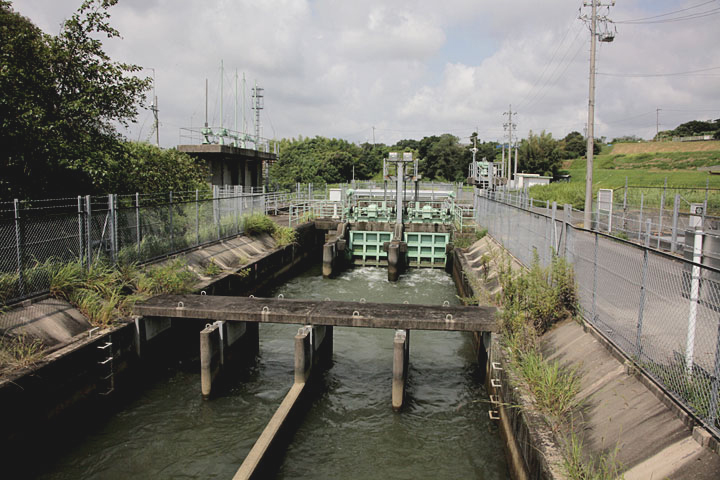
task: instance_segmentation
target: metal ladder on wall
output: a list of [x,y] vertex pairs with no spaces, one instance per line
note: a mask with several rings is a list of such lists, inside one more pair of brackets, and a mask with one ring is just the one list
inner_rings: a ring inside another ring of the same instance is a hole
[[[101,354],[101,360],[98,361],[100,372],[100,377],[101,383],[104,382],[105,388],[105,392],[101,391],[100,395],[106,396],[110,394],[114,391],[114,362],[112,336],[108,335],[108,341],[97,347]],[[100,390],[100,385],[98,387]]]

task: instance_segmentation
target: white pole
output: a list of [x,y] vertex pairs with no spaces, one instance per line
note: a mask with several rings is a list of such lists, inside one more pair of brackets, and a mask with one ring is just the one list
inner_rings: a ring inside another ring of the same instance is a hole
[[[692,373],[693,363],[695,334],[696,326],[697,307],[699,298],[700,276],[700,265],[692,265],[692,272],[690,306],[686,346],[686,368],[688,373]],[[693,255],[693,263],[700,264],[702,259],[703,232],[699,230],[695,232]]]

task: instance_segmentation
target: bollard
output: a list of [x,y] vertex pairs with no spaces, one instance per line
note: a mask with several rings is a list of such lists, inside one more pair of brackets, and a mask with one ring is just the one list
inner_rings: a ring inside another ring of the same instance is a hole
[[213,383],[219,372],[221,363],[221,359],[222,341],[220,333],[220,324],[216,323],[208,326],[200,332],[200,359],[201,381],[201,391],[203,399],[208,399],[211,395]]
[[295,383],[306,383],[309,377],[312,363],[311,326],[304,326],[299,328],[297,335],[295,337],[295,364],[294,379]]
[[333,345],[333,326],[313,326],[312,340],[313,346],[313,366],[317,365],[323,367],[331,366],[330,365],[332,361]]
[[402,268],[400,255],[400,246],[398,242],[393,242],[388,245],[388,280],[392,282],[396,282],[399,277],[401,268]]
[[323,253],[322,274],[324,278],[330,278],[333,274],[333,265],[335,258],[335,244],[327,242],[323,246]]
[[392,408],[397,411],[401,408],[403,404],[409,359],[409,330],[396,330],[393,345],[393,366],[392,389]]

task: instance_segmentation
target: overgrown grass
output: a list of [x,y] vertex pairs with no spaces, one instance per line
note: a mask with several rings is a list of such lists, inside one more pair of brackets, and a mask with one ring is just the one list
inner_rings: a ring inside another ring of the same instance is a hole
[[277,246],[285,246],[296,242],[297,236],[297,232],[293,228],[285,226],[278,226],[272,235],[276,242]]
[[542,354],[532,348],[531,350],[521,355],[521,360],[519,364],[519,371],[527,382],[530,389],[540,410],[558,419],[562,418],[578,405],[576,397],[580,389],[580,381],[576,371],[562,368],[558,362],[548,362],[544,360]]
[[50,261],[46,262],[50,278],[50,292],[54,297],[66,300],[77,307],[95,326],[109,326],[115,319],[128,315],[134,303],[151,295],[165,293],[187,293],[195,279],[194,274],[188,270],[182,260],[177,259],[161,265],[142,270],[135,264],[120,264],[114,267],[107,263],[98,260],[85,269],[79,261],[64,263]]
[[34,364],[42,355],[45,348],[42,342],[38,339],[22,334],[17,336],[3,335],[0,339],[0,372],[5,368],[18,368],[28,366]]
[[211,257],[205,266],[203,273],[207,276],[212,276],[210,277],[216,276],[222,273],[223,269],[215,262],[214,258]]
[[584,449],[582,441],[573,431],[569,436],[565,438],[565,455],[563,467],[568,477],[573,480],[614,480],[624,478],[623,471],[624,467],[617,459],[618,447],[611,451],[596,458],[585,459],[583,453]]
[[[538,345],[539,337],[554,324],[578,313],[578,297],[572,267],[563,259],[555,256],[550,266],[545,268],[540,266],[537,251],[530,269],[515,272],[510,269],[510,261],[500,262],[499,275],[502,288],[499,301],[503,308],[499,316],[504,343],[511,357],[511,367],[522,378],[533,398],[537,409],[544,414],[550,427],[557,432],[572,418],[572,414],[580,405],[577,396],[581,388],[580,377],[576,368],[570,369],[562,367],[557,361],[549,362],[543,358]],[[584,454],[582,442],[570,427],[571,433],[562,440],[564,451],[563,466],[569,479],[577,480],[606,480],[622,478],[622,466],[616,459],[617,450],[589,460]]]
[[265,233],[270,234],[274,233],[278,226],[267,216],[260,213],[243,216],[243,228],[245,233],[252,236],[259,235]]

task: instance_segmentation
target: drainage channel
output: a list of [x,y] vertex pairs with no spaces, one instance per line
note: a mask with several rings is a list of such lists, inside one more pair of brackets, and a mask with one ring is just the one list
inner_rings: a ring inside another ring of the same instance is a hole
[[[322,374],[322,388],[279,462],[278,478],[364,478],[380,476],[388,478],[509,478],[502,444],[494,423],[488,419],[486,397],[469,334],[450,332],[412,332],[406,405],[399,414],[390,409],[390,388],[392,379],[393,331],[382,329],[334,328],[333,366]],[[80,444],[58,443],[37,478],[57,479],[74,478],[231,478],[293,383],[293,341],[297,325],[260,325],[260,353],[254,366],[239,369],[226,383],[227,387],[210,401],[201,400],[199,366],[197,360],[174,367],[107,418],[92,422]],[[412,303],[440,305],[446,300],[457,305],[455,288],[450,276],[439,270],[410,270],[396,283],[388,283],[385,268],[358,268],[345,271],[335,279],[323,279],[319,265],[273,290],[272,294],[293,298]]]

